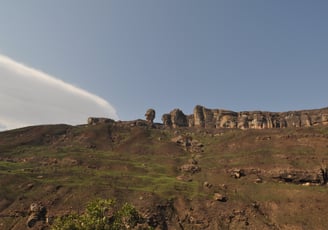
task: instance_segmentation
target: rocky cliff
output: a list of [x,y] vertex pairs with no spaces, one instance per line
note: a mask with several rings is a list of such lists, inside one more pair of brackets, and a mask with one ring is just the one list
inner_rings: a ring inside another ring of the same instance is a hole
[[307,127],[321,125],[328,125],[328,108],[308,110],[281,112],[249,111],[236,112],[234,111],[219,109],[209,109],[197,104],[194,109],[192,115],[186,115],[179,109],[175,109],[169,113],[163,115],[162,118],[163,124],[168,127],[194,127],[217,128],[229,128],[252,129],[276,128],[297,127]]

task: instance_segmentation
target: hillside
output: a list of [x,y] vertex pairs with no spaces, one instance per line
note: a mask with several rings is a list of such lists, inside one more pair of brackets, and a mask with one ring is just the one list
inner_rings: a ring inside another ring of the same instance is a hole
[[[167,128],[160,124],[149,125],[141,120],[135,122],[116,122],[91,125],[70,126],[66,125],[49,125],[28,127],[0,133],[0,229],[10,229],[14,230],[27,229],[26,223],[30,215],[29,209],[32,203],[42,204],[46,209],[46,216],[50,223],[53,218],[74,212],[82,212],[87,202],[99,198],[109,198],[116,199],[118,203],[128,202],[134,205],[154,229],[328,229],[327,216],[328,190],[320,170],[326,170],[326,162],[328,158],[328,127],[324,126],[282,128],[278,129],[252,129],[188,127]],[[29,229],[49,229],[49,224],[38,221]]]

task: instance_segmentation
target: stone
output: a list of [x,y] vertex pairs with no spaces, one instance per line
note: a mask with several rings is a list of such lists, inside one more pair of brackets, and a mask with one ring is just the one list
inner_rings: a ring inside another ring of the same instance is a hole
[[153,122],[155,118],[156,113],[154,109],[151,108],[147,110],[145,114],[146,120],[148,123],[153,124]]
[[198,166],[194,164],[185,164],[181,166],[180,169],[180,170],[184,172],[188,172],[193,174],[201,171],[201,168]]
[[192,159],[190,159],[189,158],[188,163],[191,164],[197,165],[198,164],[197,159],[196,161],[193,157]]
[[45,207],[42,204],[38,203],[32,203],[30,206],[29,211],[29,215],[26,224],[29,228],[31,228],[39,221],[46,221],[46,217],[47,211]]
[[203,184],[203,186],[207,188],[210,188],[214,185],[211,184],[207,181],[206,180]]
[[242,169],[235,169],[231,171],[231,176],[237,179],[241,178],[241,177],[245,176],[245,171]]
[[38,212],[40,208],[40,205],[36,203],[32,203],[30,206],[30,212],[34,213],[32,212]]
[[28,218],[27,222],[27,226],[30,228],[31,228],[35,225],[38,220],[38,215],[34,213],[32,213]]
[[227,197],[219,193],[214,193],[213,198],[214,200],[222,202],[226,202],[227,201]]
[[30,183],[26,185],[26,190],[29,190],[33,188],[34,186],[34,184],[32,183]]
[[192,180],[193,179],[189,176],[185,175],[180,175],[176,177],[177,180],[187,182],[191,182]]
[[172,138],[171,141],[176,143],[182,146],[187,147],[191,145],[192,139],[192,138],[188,136],[184,136],[180,135],[179,136]]

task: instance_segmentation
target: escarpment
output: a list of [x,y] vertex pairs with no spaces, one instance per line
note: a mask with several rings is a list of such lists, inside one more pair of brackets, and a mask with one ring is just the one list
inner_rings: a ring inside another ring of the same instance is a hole
[[[217,128],[228,128],[251,129],[286,128],[291,128],[308,127],[322,125],[328,125],[328,107],[319,109],[305,110],[282,112],[256,111],[242,111],[238,112],[222,109],[210,109],[200,105],[196,105],[192,114],[186,115],[182,110],[177,108],[168,113],[162,114],[162,124],[156,124],[160,126],[176,128],[181,127]],[[153,125],[153,121],[155,117],[155,109],[148,109],[145,115],[147,121],[140,120],[125,122],[120,121],[117,123],[132,125],[131,122],[133,122],[137,125],[147,125],[147,123]],[[116,123],[113,119],[91,117],[87,119],[89,125],[94,125],[100,123]]]
[[281,112],[253,111],[244,111],[238,112],[221,109],[209,109],[200,105],[196,105],[191,115],[186,115],[179,109],[175,109],[168,113],[163,115],[162,120],[165,127],[193,127],[216,128],[229,128],[252,129],[279,128],[296,127],[308,127],[320,125],[328,125],[328,108],[295,111]]

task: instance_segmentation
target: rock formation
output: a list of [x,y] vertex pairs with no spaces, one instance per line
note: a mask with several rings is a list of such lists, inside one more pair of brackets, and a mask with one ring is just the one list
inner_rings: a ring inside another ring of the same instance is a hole
[[146,120],[148,123],[153,124],[154,118],[155,120],[155,115],[156,113],[154,109],[148,109],[145,114]]
[[236,112],[228,110],[218,109],[209,109],[199,105],[197,105],[194,110],[192,115],[185,115],[180,109],[175,109],[168,114],[164,114],[162,117],[163,124],[167,127],[187,127],[185,126],[193,127],[216,128],[227,128],[254,129],[275,128],[298,127],[307,127],[319,125],[328,125],[328,108],[309,110],[282,112],[249,111]]
[[[222,109],[210,109],[200,105],[196,105],[193,111],[193,114],[189,115],[184,114],[183,111],[177,108],[168,113],[162,115],[162,119],[164,127],[170,127],[174,128],[181,127],[191,127],[214,128],[228,128],[251,129],[280,128],[299,127],[308,127],[320,125],[328,125],[328,107],[320,109],[307,110],[280,112],[254,111],[244,111],[238,112]],[[148,109],[145,114],[146,120],[139,120],[133,121],[134,123],[138,122],[143,125],[151,124],[152,126],[155,118],[155,109]],[[128,122],[116,122],[111,119],[106,118],[88,117],[88,125],[93,125],[107,123],[120,123],[124,124]]]
[[45,222],[46,218],[46,215],[47,211],[45,207],[42,204],[38,203],[32,203],[30,206],[29,215],[28,219],[26,224],[27,224],[28,227],[31,228],[37,223],[35,222],[41,221]]
[[172,127],[172,123],[171,116],[170,114],[163,114],[162,117],[162,121],[164,126],[167,127]]
[[162,120],[164,125],[170,127],[172,126],[173,128],[180,127],[188,127],[189,125],[188,121],[188,117],[179,109],[174,109],[174,110],[169,113],[170,114],[165,114],[162,116]]
[[88,125],[93,125],[107,123],[114,123],[115,121],[111,119],[107,118],[91,117],[89,117],[87,121]]

